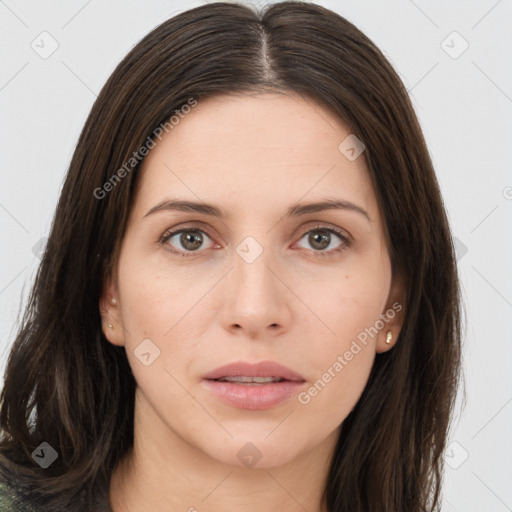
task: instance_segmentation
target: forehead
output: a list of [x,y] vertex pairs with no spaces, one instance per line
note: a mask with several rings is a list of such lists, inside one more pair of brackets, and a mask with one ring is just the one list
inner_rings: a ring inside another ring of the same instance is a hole
[[351,134],[350,129],[333,113],[309,99],[296,94],[265,94],[260,94],[212,97],[201,101],[186,114],[181,115],[178,123],[149,151],[142,164],[135,209],[146,209],[168,196],[203,200],[207,202],[228,202],[236,199],[239,206],[271,208],[270,199],[274,204],[282,201],[284,205],[304,199],[312,200],[330,195],[358,203],[375,216],[377,207],[363,153],[355,160],[348,159],[338,146]]

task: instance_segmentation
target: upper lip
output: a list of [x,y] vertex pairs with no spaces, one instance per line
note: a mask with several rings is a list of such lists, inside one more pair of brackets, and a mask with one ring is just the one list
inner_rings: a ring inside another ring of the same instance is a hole
[[303,382],[305,379],[298,373],[276,362],[270,361],[263,361],[256,363],[252,363],[240,361],[220,367],[206,374],[203,378],[209,380],[220,379],[226,377],[238,376],[257,377],[274,377],[286,380]]

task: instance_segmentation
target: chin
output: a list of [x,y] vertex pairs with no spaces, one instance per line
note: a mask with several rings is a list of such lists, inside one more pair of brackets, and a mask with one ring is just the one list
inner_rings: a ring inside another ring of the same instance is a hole
[[[214,446],[206,447],[205,453],[215,460],[223,464],[234,467],[241,470],[248,469],[269,469],[282,466],[292,461],[302,453],[295,441],[289,441],[289,445],[283,443],[283,438],[270,438],[273,434],[266,438],[268,431],[263,434],[257,435],[250,435],[236,436],[228,441],[224,440],[218,443]],[[292,436],[285,436],[288,440],[292,439]]]

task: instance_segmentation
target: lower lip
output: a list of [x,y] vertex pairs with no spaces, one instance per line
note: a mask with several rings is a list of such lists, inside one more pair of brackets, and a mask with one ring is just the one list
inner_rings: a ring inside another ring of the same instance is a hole
[[225,381],[203,380],[203,382],[210,391],[226,404],[242,409],[261,410],[267,409],[275,406],[294,395],[306,383],[295,381],[284,381],[265,384],[260,384],[250,385]]

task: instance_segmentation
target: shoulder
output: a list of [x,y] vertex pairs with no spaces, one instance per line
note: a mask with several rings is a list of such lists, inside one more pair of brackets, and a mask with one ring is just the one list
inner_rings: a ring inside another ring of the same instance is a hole
[[0,512],[112,512],[108,497],[108,490],[102,489],[88,492],[84,489],[70,498],[63,499],[62,494],[56,499],[41,492],[41,481],[36,480],[32,477],[28,477],[19,470],[20,466],[0,451]]
[[0,481],[0,510],[3,512],[21,512],[25,509],[21,505],[17,504],[16,494],[12,488],[8,487],[5,483]]
[[7,512],[13,512],[16,510],[13,504],[14,498],[14,493],[12,489],[7,486],[4,482],[0,480],[0,510]]
[[19,494],[16,489],[6,482],[0,479],[0,510],[3,512],[36,512],[36,509]]
[[12,469],[5,465],[6,459],[0,455],[0,512],[36,512],[37,509],[24,494],[23,489],[17,485],[15,476],[13,473]]

